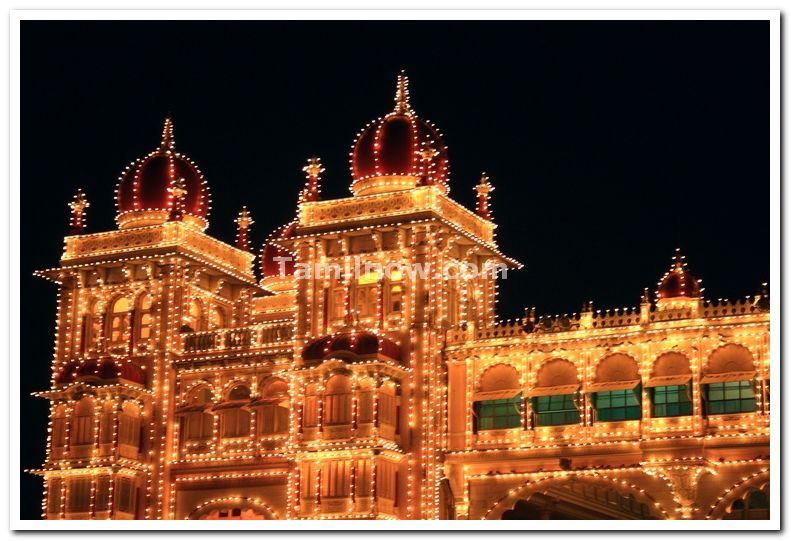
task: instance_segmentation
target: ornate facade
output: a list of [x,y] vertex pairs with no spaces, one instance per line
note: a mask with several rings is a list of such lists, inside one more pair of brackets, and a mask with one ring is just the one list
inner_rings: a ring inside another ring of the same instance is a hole
[[529,310],[519,321],[500,323],[495,316],[496,281],[519,264],[498,251],[489,199],[492,186],[484,175],[477,187],[478,207],[472,212],[451,199],[448,153],[438,129],[411,110],[406,77],[401,75],[393,110],[362,129],[351,151],[352,197],[322,201],[319,188],[322,168],[318,158],[309,161],[295,219],[273,233],[260,251],[257,278],[248,234],[253,221],[246,208],[237,217],[238,235],[233,246],[206,234],[211,203],[208,186],[196,164],[176,150],[171,120],[166,120],[159,148],[129,165],[118,180],[116,230],[94,233],[85,232],[86,197],[80,191],[71,204],[72,225],[59,266],[36,273],[58,284],[57,323],[50,389],[37,394],[51,403],[46,462],[36,473],[45,478],[44,519],[687,519],[768,518],[769,434],[769,300],[765,290],[736,302],[706,300],[679,252],[651,298],[646,290],[639,308],[600,311],[587,303],[578,315],[546,317]]

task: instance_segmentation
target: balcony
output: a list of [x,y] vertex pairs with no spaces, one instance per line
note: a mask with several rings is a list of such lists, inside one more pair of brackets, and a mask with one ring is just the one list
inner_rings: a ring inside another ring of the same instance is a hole
[[251,349],[282,349],[290,346],[293,333],[293,323],[288,321],[269,323],[262,323],[246,327],[219,329],[211,331],[182,333],[183,341],[182,345],[183,351],[186,355],[199,353],[206,354],[215,352]]

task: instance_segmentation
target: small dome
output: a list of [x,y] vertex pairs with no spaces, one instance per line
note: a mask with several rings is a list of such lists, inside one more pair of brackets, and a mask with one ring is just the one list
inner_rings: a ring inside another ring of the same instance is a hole
[[[295,261],[294,254],[271,241],[279,239],[285,239],[292,235],[296,227],[296,220],[290,223],[282,226],[273,232],[263,246],[261,251],[260,262],[260,268],[263,279],[273,277],[281,277],[281,265],[283,265],[284,276],[290,276],[294,274],[295,266]],[[281,261],[280,258],[291,258],[285,261]]]
[[127,380],[133,383],[144,385],[146,380],[145,374],[142,368],[131,360],[121,361],[108,357],[97,360],[88,360],[80,363],[76,362],[68,363],[59,373],[56,377],[56,383],[69,383],[83,379],[94,379],[107,380],[122,379]]
[[117,192],[118,222],[121,227],[141,226],[164,222],[170,213],[172,197],[169,189],[174,181],[183,178],[185,191],[184,206],[185,221],[195,224],[202,229],[206,229],[210,206],[210,199],[208,186],[201,172],[192,160],[175,150],[172,120],[168,117],[165,121],[161,143],[159,148],[129,165],[120,176]]
[[699,281],[688,271],[686,263],[678,248],[677,248],[670,270],[663,276],[658,285],[657,298],[661,300],[670,298],[683,297],[695,298],[700,296],[701,291]]
[[317,361],[341,353],[351,354],[357,356],[363,356],[382,355],[401,363],[401,350],[399,345],[392,340],[373,331],[347,327],[335,333],[312,340],[303,348],[302,357],[304,361]]
[[352,191],[356,196],[412,188],[419,185],[438,185],[448,192],[449,166],[447,149],[438,130],[428,121],[419,118],[409,106],[408,79],[402,73],[398,79],[395,110],[368,124],[357,136],[351,155],[351,169],[353,178]]

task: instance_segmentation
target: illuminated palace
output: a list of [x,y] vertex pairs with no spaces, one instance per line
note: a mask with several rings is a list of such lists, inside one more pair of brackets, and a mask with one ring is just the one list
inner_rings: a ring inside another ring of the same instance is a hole
[[361,129],[351,150],[351,197],[327,200],[320,198],[321,163],[309,159],[294,219],[270,235],[257,260],[248,238],[253,219],[245,208],[236,219],[238,235],[232,245],[209,235],[210,188],[196,164],[176,149],[171,118],[166,119],[158,148],[127,166],[118,180],[116,230],[85,232],[86,196],[80,191],[71,203],[71,225],[59,266],[36,272],[58,285],[57,320],[50,389],[36,394],[50,402],[46,463],[32,473],[44,477],[43,517],[50,519],[734,519],[769,517],[769,299],[765,288],[736,301],[707,300],[679,251],[654,291],[644,290],[639,308],[599,310],[586,302],[579,314],[547,317],[530,310],[519,320],[504,323],[495,317],[497,280],[520,264],[498,251],[489,197],[492,186],[486,176],[464,188],[478,191],[476,210],[468,210],[449,197],[449,157],[439,130],[412,111],[405,75],[398,80],[394,109]]

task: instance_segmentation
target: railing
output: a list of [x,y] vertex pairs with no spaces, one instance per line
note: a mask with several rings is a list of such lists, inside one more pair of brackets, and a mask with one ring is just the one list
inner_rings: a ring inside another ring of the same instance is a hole
[[187,353],[208,352],[232,349],[255,348],[270,348],[287,345],[291,342],[293,335],[293,324],[288,322],[262,323],[247,327],[220,329],[211,331],[183,333],[183,351]]
[[[588,312],[557,315],[548,315],[504,321],[492,326],[476,329],[475,339],[498,339],[544,333],[555,333],[591,329],[604,329],[696,318],[710,318],[730,317],[765,313],[769,312],[768,298],[762,300],[758,297],[732,301],[723,299],[702,301],[699,306],[689,305],[659,309],[655,306],[645,307],[618,308]],[[463,342],[468,334],[462,329],[452,329],[448,335],[448,342],[453,343]]]

